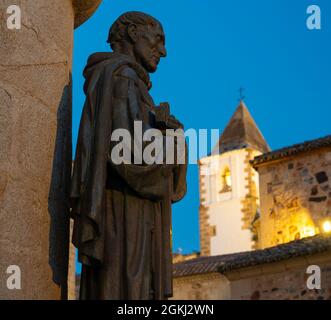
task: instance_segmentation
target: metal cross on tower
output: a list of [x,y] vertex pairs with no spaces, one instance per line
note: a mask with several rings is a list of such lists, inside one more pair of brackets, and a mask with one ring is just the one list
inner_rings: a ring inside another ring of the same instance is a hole
[[238,91],[239,93],[239,101],[243,101],[246,97],[244,95],[245,88],[244,88],[241,86]]

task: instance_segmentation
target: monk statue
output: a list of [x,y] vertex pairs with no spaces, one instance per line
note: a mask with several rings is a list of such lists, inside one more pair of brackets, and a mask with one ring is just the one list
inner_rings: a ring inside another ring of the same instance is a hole
[[[166,57],[165,36],[161,23],[149,15],[139,12],[129,12],[120,16],[111,27],[108,39],[112,52],[96,53],[89,57],[84,73],[85,80],[84,91],[86,98],[81,119],[71,186],[71,216],[74,220],[73,243],[78,250],[78,258],[82,265],[80,292],[80,300],[163,300],[172,296],[172,278],[171,205],[184,197],[186,190],[187,151],[184,162],[168,163],[165,158],[169,152],[166,148],[167,143],[153,153],[158,160],[152,163],[139,154],[151,147],[152,140],[139,143],[139,139],[134,139],[136,124],[140,124],[142,135],[152,129],[161,131],[161,140],[167,141],[166,133],[168,129],[183,130],[183,125],[171,114],[168,103],[155,104],[149,93],[151,86],[149,74],[156,71],[161,58]],[[113,155],[120,142],[112,137],[120,130],[127,132],[131,140],[123,144],[119,157],[123,156],[123,161],[119,161]],[[180,158],[175,148],[175,159]]]

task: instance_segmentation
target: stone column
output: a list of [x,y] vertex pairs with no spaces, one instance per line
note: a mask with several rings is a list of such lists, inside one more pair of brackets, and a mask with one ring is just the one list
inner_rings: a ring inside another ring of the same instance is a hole
[[[100,4],[101,0],[15,0],[1,0],[0,5],[0,183],[0,299],[59,299],[67,295],[66,289],[69,237],[68,203],[67,199],[72,157],[71,142],[71,77],[73,34],[73,29],[88,19]],[[8,30],[6,22],[8,17],[7,8],[13,4],[18,5],[21,10],[22,25],[20,30]],[[21,290],[7,288],[8,269],[10,265],[18,266],[21,272]]]

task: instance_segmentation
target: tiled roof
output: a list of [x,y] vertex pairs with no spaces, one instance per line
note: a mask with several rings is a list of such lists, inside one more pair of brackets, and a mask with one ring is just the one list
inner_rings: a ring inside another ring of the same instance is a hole
[[249,112],[244,102],[241,101],[237,109],[233,115],[230,121],[226,127],[218,142],[216,146],[213,150],[211,154],[214,155],[223,153],[229,151],[239,149],[247,148],[249,147],[258,150],[262,152],[266,152],[271,151],[261,132],[257,126],[253,118]]
[[215,256],[201,257],[183,262],[178,263],[173,265],[173,275],[175,278],[178,277],[191,275],[218,272],[219,267],[223,264],[240,258],[240,256],[247,254],[245,253],[238,253],[234,254]]
[[212,151],[210,155],[215,155],[224,153],[233,150],[247,148],[249,147],[258,150],[262,152],[269,152],[270,149],[262,134],[258,128],[245,103],[242,100],[239,105],[225,129],[219,140],[217,144]]
[[254,158],[251,162],[254,168],[259,166],[259,165],[267,162],[281,159],[296,155],[300,153],[306,152],[318,149],[327,147],[331,147],[331,135],[325,137],[297,144],[267,153],[265,153],[260,156]]
[[331,250],[331,236],[318,235],[313,237],[303,239],[261,250],[225,255],[206,257],[202,257],[173,265],[173,276],[176,278],[186,276],[218,272],[222,273],[246,267],[249,267],[261,264],[277,262],[296,257],[307,256],[314,254]]

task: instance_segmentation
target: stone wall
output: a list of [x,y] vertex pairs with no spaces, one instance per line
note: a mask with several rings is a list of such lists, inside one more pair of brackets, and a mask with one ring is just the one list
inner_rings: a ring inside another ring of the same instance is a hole
[[[317,264],[321,269],[321,289],[316,289],[310,290],[307,286],[307,278],[311,275],[307,273],[308,264],[303,260],[292,265],[294,261],[289,260],[284,262],[283,267],[278,264],[271,264],[263,266],[258,266],[250,270],[250,274],[239,280],[235,279],[231,279],[231,299],[234,300],[331,300],[331,260],[327,263],[317,263],[312,260],[309,264]],[[245,270],[241,270],[243,275]],[[263,268],[268,271],[264,272]]]
[[259,181],[258,174],[249,163],[255,157],[261,154],[261,152],[251,149],[247,148],[246,150],[245,167],[244,171],[246,184],[245,185],[246,189],[246,193],[245,198],[241,201],[242,205],[242,209],[243,217],[242,219],[243,223],[242,230],[252,230],[252,245],[253,249],[258,249],[258,235],[257,231],[252,224],[257,214],[260,209],[259,192]]
[[170,300],[226,300],[230,298],[229,283],[225,277],[220,274],[216,273],[209,273],[211,274],[206,274],[177,278],[174,279],[174,296]]
[[207,196],[207,192],[205,183],[206,183],[201,173],[201,162],[199,162],[199,180],[200,202],[199,210],[200,242],[200,252],[202,256],[209,256],[210,254],[210,239],[212,235],[211,231],[211,227],[208,220],[209,219],[208,212],[208,207],[203,204],[206,200],[205,197]]
[[[310,299],[315,300],[331,300],[331,259],[330,250],[321,253],[309,254],[299,257],[286,259],[276,262],[257,264],[253,266],[234,269],[227,271],[222,274],[217,272],[182,276],[174,278],[174,297],[171,299],[190,300],[306,300]],[[307,268],[312,265],[319,266],[321,271],[321,289],[309,289],[307,285],[307,278],[313,274],[307,274]]]
[[260,230],[260,247],[264,248],[273,246],[316,234],[322,232],[322,225],[327,219],[331,219],[331,149],[322,149],[279,161],[267,163],[258,168],[260,183],[261,213]]
[[261,276],[251,279],[234,282],[231,286],[232,294],[232,299],[237,300],[331,300],[331,266],[322,268],[322,276],[323,274],[322,282],[323,286],[321,290],[309,290],[306,285],[307,277],[306,273],[301,270],[285,272],[277,274]]

